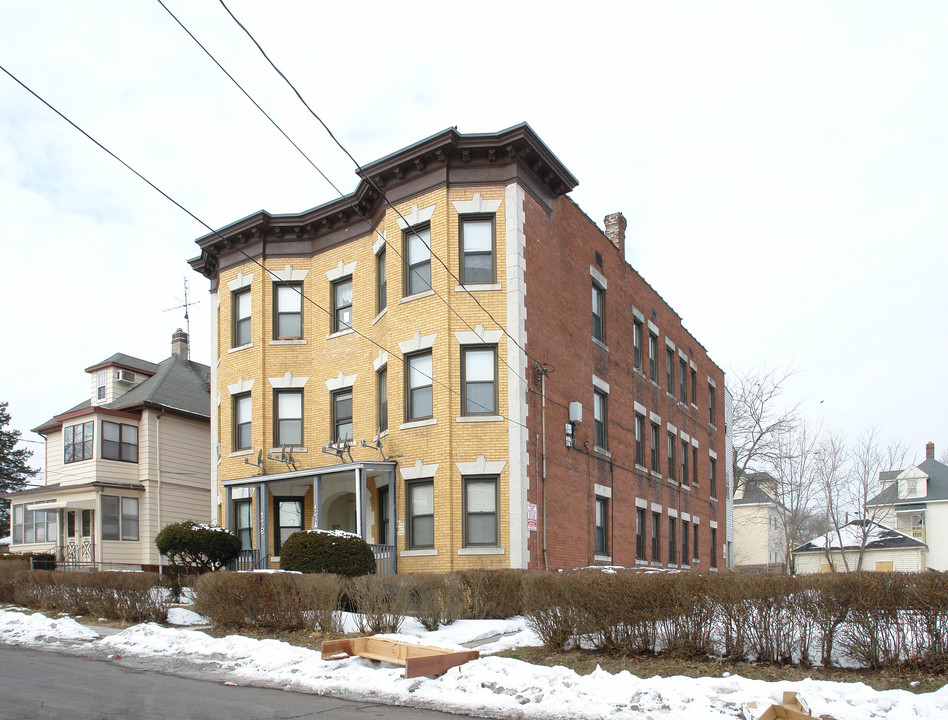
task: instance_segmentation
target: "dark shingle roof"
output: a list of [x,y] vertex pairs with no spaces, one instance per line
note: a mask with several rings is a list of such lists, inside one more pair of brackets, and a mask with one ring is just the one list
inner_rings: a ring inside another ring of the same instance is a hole
[[153,375],[157,372],[158,365],[123,353],[116,353],[108,358],[87,368],[84,372],[91,372],[97,369],[111,365],[117,365]]
[[810,552],[824,552],[828,546],[831,550],[848,549],[858,550],[862,542],[864,527],[869,527],[866,545],[866,549],[928,548],[926,544],[907,535],[882,524],[871,520],[856,519],[848,523],[841,528],[839,533],[842,537],[842,544],[835,530],[794,548],[793,553]]
[[769,493],[764,490],[762,486],[771,483],[775,484],[776,480],[773,476],[765,472],[753,472],[745,474],[743,497],[733,499],[734,505],[767,504],[779,504]]
[[[929,476],[927,484],[927,492],[926,496],[899,499],[897,483],[893,483],[868,502],[870,506],[914,503],[943,500],[948,500],[948,465],[930,457],[916,466]],[[903,470],[880,472],[880,481],[894,480]]]

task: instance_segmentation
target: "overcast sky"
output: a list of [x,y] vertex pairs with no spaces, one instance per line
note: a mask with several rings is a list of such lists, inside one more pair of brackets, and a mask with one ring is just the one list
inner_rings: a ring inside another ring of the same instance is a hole
[[[619,210],[628,218],[627,259],[660,292],[722,368],[798,367],[787,401],[803,401],[806,415],[850,436],[874,422],[887,438],[907,442],[918,460],[930,439],[940,451],[948,444],[946,413],[948,219],[948,4],[941,2],[625,2],[331,3],[228,0],[228,5],[359,162],[367,163],[453,125],[463,133],[493,132],[526,120],[580,182],[571,196],[594,221]],[[169,356],[171,335],[183,320],[183,280],[191,284],[192,358],[210,362],[208,282],[186,265],[205,229],[101,151],[4,74],[0,73],[0,245],[3,262],[0,400],[9,400],[14,426],[36,441],[29,429],[85,399],[91,390],[84,368],[120,351],[154,362]],[[214,229],[257,211],[300,212],[338,196],[256,110],[156,1],[0,2],[0,64]],[[166,4],[346,194],[357,186],[353,166],[300,104],[218,2],[166,0]]]

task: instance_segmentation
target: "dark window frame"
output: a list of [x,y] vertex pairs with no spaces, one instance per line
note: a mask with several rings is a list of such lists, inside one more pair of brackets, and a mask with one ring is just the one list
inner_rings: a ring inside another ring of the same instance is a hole
[[[408,549],[431,549],[435,547],[434,510],[434,497],[433,478],[422,478],[406,482],[406,516],[407,532],[406,541]],[[414,513],[413,502],[413,494],[415,489],[424,486],[430,486],[432,499],[432,513]],[[416,520],[431,517],[431,544],[420,543],[416,537],[418,533],[415,526]]]
[[384,246],[376,256],[376,313],[377,315],[387,308],[387,279],[386,250]]
[[[333,443],[338,443],[345,439],[352,441],[354,437],[354,395],[352,387],[347,387],[332,392],[330,400],[331,404],[331,423],[333,439]],[[340,427],[348,424],[352,434],[346,438],[340,436]],[[345,408],[340,409],[340,404],[345,402],[347,398],[349,402],[349,413],[347,417],[343,412]]]
[[682,403],[686,403],[688,398],[687,391],[688,367],[687,361],[683,358],[679,356],[679,386],[680,400]]
[[[498,414],[497,410],[499,401],[498,374],[498,349],[496,345],[464,345],[461,349],[461,365],[460,369],[461,381],[461,416],[493,416]],[[484,352],[490,351],[493,362],[492,368],[493,378],[490,383],[492,387],[492,407],[486,408],[479,403],[469,398],[469,385],[486,385],[486,381],[472,381],[467,378],[468,362],[467,356],[469,352]]]
[[610,538],[609,527],[609,499],[601,496],[595,496],[595,555],[610,556],[609,543]]
[[658,336],[650,331],[649,334],[649,377],[652,382],[658,383],[657,368],[658,359],[657,361]]
[[693,539],[692,556],[692,560],[698,563],[700,562],[699,545],[699,529],[700,525],[697,523],[693,523]]
[[651,536],[651,562],[661,563],[661,512],[652,511]]
[[[594,419],[594,445],[602,450],[608,451],[608,394],[598,389],[594,389],[593,415]],[[602,417],[597,417],[597,410],[599,410],[598,414]]]
[[[101,518],[101,535],[103,541],[126,541],[137,542],[140,538],[139,526],[140,522],[140,504],[138,498],[125,496],[108,495],[102,494],[100,498]],[[135,515],[126,513],[126,506],[131,506],[133,503],[135,508]],[[107,532],[107,524],[114,523],[114,533],[110,528]]]
[[606,290],[597,281],[593,280],[592,285],[591,299],[592,307],[592,337],[601,343],[606,344],[605,297]]
[[689,465],[688,456],[689,444],[686,440],[681,440],[681,476],[680,481],[682,485],[689,485]]
[[[138,463],[139,459],[139,428],[133,425],[102,420],[101,428],[101,440],[100,447],[101,459],[121,462]],[[107,439],[106,432],[109,427],[116,427],[119,433],[117,441]],[[134,441],[126,440],[126,436],[130,436],[134,430]],[[113,449],[118,451],[113,453]]]
[[[249,498],[234,499],[233,502],[234,532],[241,541],[241,550],[249,550],[253,548],[253,521],[252,500]],[[246,507],[246,518],[248,522],[247,526],[242,525],[242,510]],[[246,536],[248,542],[244,545],[244,537]]]
[[716,538],[717,532],[716,528],[711,527],[710,530],[710,568],[717,568],[716,542]]
[[[63,427],[63,460],[64,464],[94,459],[94,445],[95,425],[94,421],[91,420]],[[76,429],[81,429],[81,440],[76,440]],[[81,457],[76,456],[76,449],[81,449]]]
[[694,367],[691,370],[691,404],[697,408],[697,371]]
[[668,455],[668,476],[670,480],[676,480],[677,464],[676,454],[677,450],[677,436],[673,433],[669,432],[667,445]]
[[[273,394],[273,446],[280,447],[285,445],[295,447],[304,446],[304,436],[305,426],[304,422],[305,412],[305,398],[303,388],[275,388]],[[280,413],[280,397],[284,395],[299,395],[300,399],[300,414],[299,418],[283,418]],[[288,422],[293,421],[298,421],[299,425],[299,435],[300,443],[295,443],[285,442],[280,431],[280,425],[283,420]]]
[[[463,547],[499,547],[500,541],[500,520],[499,477],[495,475],[480,475],[476,476],[463,476],[462,481],[462,502],[463,530],[462,536]],[[478,511],[473,513],[469,508],[468,486],[473,483],[489,483],[493,485],[494,508],[492,512]],[[470,520],[472,516],[492,516],[494,528],[493,539],[482,542],[475,542],[471,538]]]
[[[233,445],[234,451],[238,451],[251,449],[252,445],[252,405],[251,394],[250,392],[233,395]],[[247,419],[241,421],[240,407],[245,401],[248,414]],[[246,430],[245,445],[242,436],[243,430]]]
[[[459,242],[459,276],[462,285],[466,286],[495,284],[496,280],[496,214],[470,214],[460,215],[458,224]],[[486,221],[490,223],[491,233],[491,248],[489,252],[479,251],[468,251],[465,246],[464,239],[464,227],[466,223],[481,223]],[[467,269],[467,260],[469,256],[479,257],[489,254],[491,267],[489,280],[473,281],[468,277],[469,273],[474,273],[474,268]]]
[[645,419],[643,415],[636,413],[634,420],[635,464],[644,467],[645,463],[644,442],[644,423]]
[[709,391],[709,424],[713,426],[715,425],[716,399],[716,387],[710,383],[708,384]]
[[379,434],[387,432],[389,427],[388,420],[388,393],[387,366],[383,366],[376,374],[377,404],[377,426]]
[[[274,525],[273,536],[274,542],[273,555],[279,556],[283,541],[281,532],[285,529],[294,529],[294,531],[301,531],[305,528],[304,499],[302,496],[278,496],[274,495],[273,500]],[[280,504],[285,502],[290,503],[298,503],[300,510],[300,525],[281,525]]]
[[669,516],[668,519],[668,565],[678,565],[677,558],[678,549],[677,544],[677,518]]
[[661,473],[660,466],[660,437],[661,433],[659,424],[652,422],[650,434],[651,470],[657,473]]
[[666,346],[666,384],[667,382],[666,392],[674,396],[674,350]]
[[[433,399],[433,377],[434,373],[433,366],[433,353],[430,349],[405,356],[405,361],[407,377],[405,384],[405,422],[412,422],[430,419],[434,417]],[[430,377],[425,378],[426,383],[412,386],[412,362],[426,356],[430,358],[432,370]],[[421,391],[427,389],[430,395],[431,413],[424,415],[416,415],[414,392]]]
[[681,528],[682,546],[681,565],[686,565],[690,564],[690,546],[689,548],[691,531],[690,527],[691,523],[689,521],[681,520]]
[[643,333],[643,323],[637,320],[633,320],[633,368],[642,372],[643,362],[642,335]]
[[[273,339],[278,340],[288,340],[303,339],[304,335],[303,294],[303,283],[296,281],[274,281],[273,286]],[[291,291],[299,300],[299,310],[285,311],[280,309],[279,297],[281,288],[285,288]],[[298,315],[299,329],[299,335],[281,334],[281,321],[286,317]]]
[[[251,288],[248,286],[232,292],[232,347],[241,347],[251,343],[252,298],[251,293]],[[247,312],[246,316],[239,315],[241,303],[244,297],[247,301]]]
[[717,489],[716,466],[716,458],[710,456],[709,461],[709,494],[711,498],[717,498]]
[[645,560],[645,508],[636,507],[636,559],[641,560]]
[[378,517],[377,522],[379,535],[378,540],[379,544],[389,544],[389,538],[388,534],[390,526],[390,512],[389,503],[390,493],[389,486],[386,485],[381,487],[377,488],[376,494],[378,509]]
[[692,444],[692,483],[696,488],[699,484],[698,469],[699,459],[699,454],[698,447]]
[[[353,277],[350,275],[331,282],[331,333],[335,333],[347,331],[352,329],[354,294]],[[350,302],[347,304],[341,304],[338,298],[339,291],[345,285],[349,285]],[[347,323],[343,316],[347,309],[350,317]]]
[[[431,291],[432,287],[432,281],[431,272],[432,268],[431,259],[433,254],[431,250],[431,232],[430,223],[425,223],[403,230],[403,297],[408,297]],[[412,238],[416,238],[426,246],[428,251],[428,258],[410,265],[410,246]],[[422,283],[427,287],[416,288],[415,283]],[[424,273],[419,271],[423,269],[427,266],[427,281]],[[424,233],[427,233],[427,242],[425,242]]]

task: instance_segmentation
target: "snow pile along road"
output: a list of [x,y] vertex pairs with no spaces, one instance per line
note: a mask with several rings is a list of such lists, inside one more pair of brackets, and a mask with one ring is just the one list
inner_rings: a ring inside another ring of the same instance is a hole
[[[257,640],[237,635],[217,639],[200,631],[144,624],[90,643],[105,652],[126,657],[175,659],[221,671],[245,683],[345,697],[497,717],[528,718],[639,719],[644,717],[700,720],[741,717],[741,704],[754,700],[761,709],[780,700],[783,690],[795,690],[806,699],[815,715],[828,714],[839,720],[865,720],[872,717],[893,720],[948,717],[948,686],[934,693],[919,695],[900,690],[876,691],[863,684],[813,681],[771,683],[734,676],[698,678],[639,678],[627,672],[613,674],[600,670],[583,677],[564,667],[541,667],[511,659],[487,656],[453,669],[439,678],[402,679],[402,668],[358,658],[323,662],[318,652],[271,640]],[[404,634],[389,637],[449,647],[502,632],[511,634],[496,644],[501,647],[515,638],[528,644],[532,635],[519,618],[505,621],[467,621],[427,634],[416,623],[407,623]],[[79,631],[95,634],[72,621],[0,610],[0,642],[32,645],[56,640],[59,632],[77,640]]]

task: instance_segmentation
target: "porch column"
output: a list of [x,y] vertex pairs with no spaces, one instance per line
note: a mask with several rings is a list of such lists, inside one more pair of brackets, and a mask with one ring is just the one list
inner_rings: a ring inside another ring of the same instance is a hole
[[365,495],[367,491],[365,470],[362,466],[355,469],[356,497],[356,534],[365,539],[365,534],[364,530],[365,524]]
[[315,475],[313,481],[313,506],[312,529],[316,530],[320,528],[321,488],[321,476]]
[[394,469],[389,472],[388,510],[389,521],[388,538],[386,538],[386,543],[394,547],[396,544],[397,520],[396,513],[396,473]]
[[232,521],[233,523],[232,514],[232,488],[229,486],[225,486],[225,494],[223,518],[223,523],[224,529],[233,532]]
[[270,554],[269,547],[268,518],[268,508],[269,494],[267,485],[264,483],[259,484],[259,500],[257,508],[258,516],[258,525],[260,536],[260,542],[259,547],[263,550],[265,566],[269,568],[269,558]]

